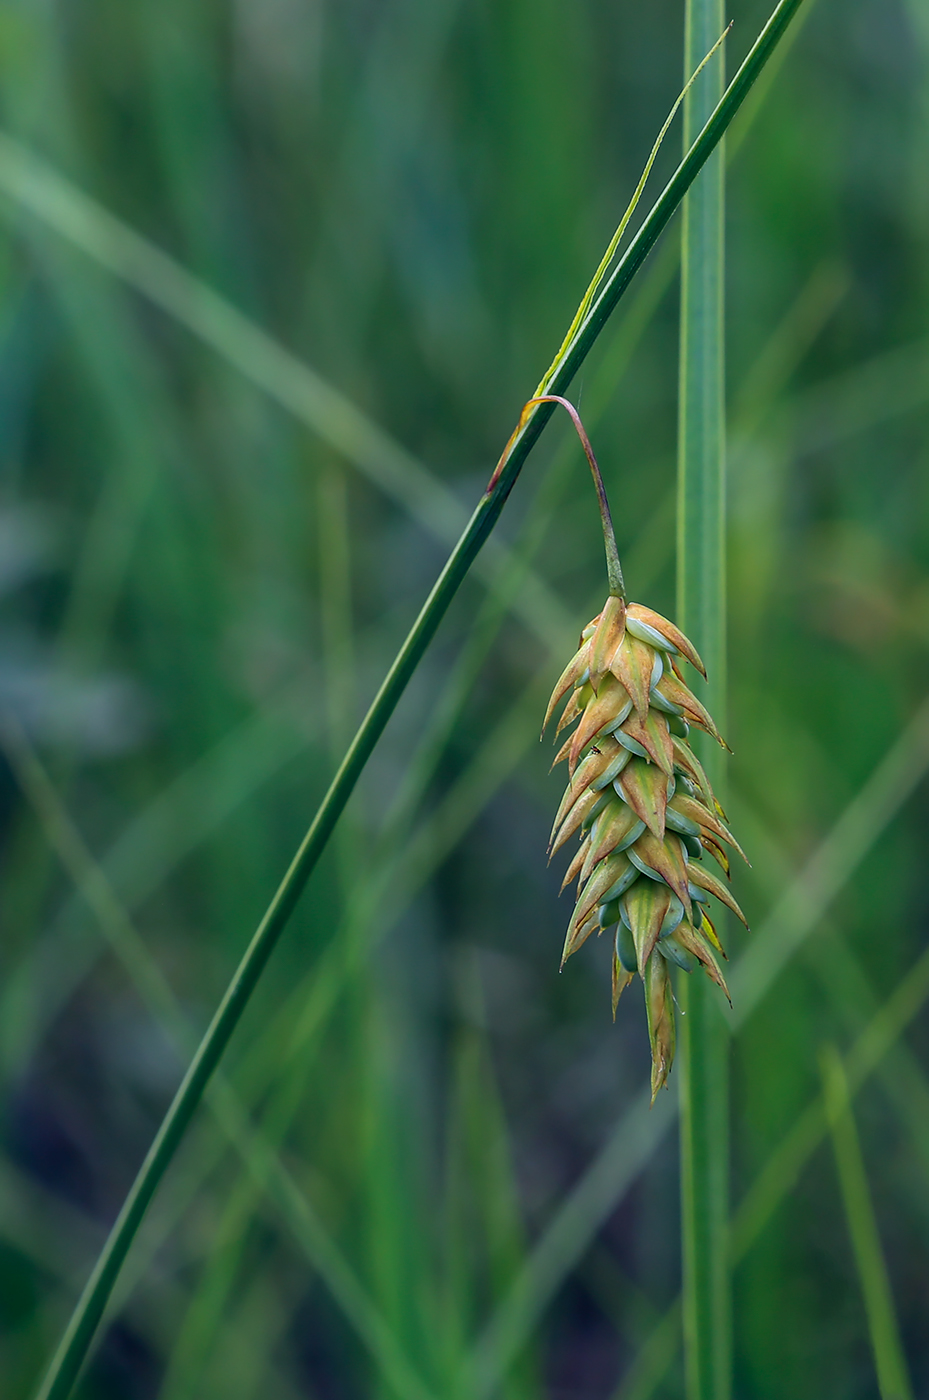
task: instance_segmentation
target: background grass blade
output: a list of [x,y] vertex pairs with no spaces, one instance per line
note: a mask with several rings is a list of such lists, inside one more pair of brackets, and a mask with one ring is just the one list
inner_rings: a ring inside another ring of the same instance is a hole
[[[327,446],[346,459],[446,545],[454,544],[467,522],[467,510],[433,474],[345,396],[227,300],[9,136],[0,132],[0,187],[11,199],[148,299],[220,355],[251,382],[315,432]],[[560,603],[538,578],[513,601],[527,624],[547,640],[560,621]],[[506,560],[506,547],[495,541],[484,560],[476,563],[477,574],[493,582]]]
[[[16,723],[8,718],[0,726],[0,741],[18,778],[45,825],[51,845],[71,875],[151,1013],[160,1021],[181,1056],[191,1053],[192,1037],[177,1001],[99,867],[88,852],[41,765]],[[364,1340],[377,1353],[385,1374],[392,1375],[404,1390],[426,1394],[406,1360],[388,1323],[378,1312],[277,1158],[266,1134],[253,1133],[228,1084],[217,1077],[208,1090],[209,1105],[232,1146],[241,1154],[253,1193],[264,1189],[282,1210],[295,1237],[306,1249],[310,1264],[320,1271]],[[273,1141],[283,1136],[282,1128],[272,1125]]]
[[677,1108],[670,1096],[661,1096],[651,1108],[649,1091],[643,1090],[636,1102],[626,1112],[617,1130],[539,1239],[490,1324],[475,1345],[462,1391],[483,1397],[492,1395],[520,1352],[539,1317],[568,1274],[585,1253],[593,1235],[637,1177],[674,1123]]
[[864,1301],[882,1400],[912,1400],[913,1392],[908,1375],[885,1261],[883,1255],[859,1140],[850,1104],[849,1088],[841,1058],[833,1045],[823,1047],[821,1059],[825,1105],[832,1138],[844,1206]]
[[[732,1253],[734,1262],[742,1260],[776,1209],[796,1183],[799,1174],[829,1131],[821,1097],[807,1107],[785,1134],[740,1202],[732,1223]],[[929,953],[924,953],[861,1031],[847,1057],[844,1071],[852,1094],[856,1093],[887,1055],[929,998]]]
[[[732,1267],[744,1260],[763,1227],[796,1187],[799,1176],[828,1134],[829,1126],[821,1095],[794,1122],[734,1212],[730,1237]],[[929,998],[929,951],[917,962],[859,1035],[841,1069],[851,1098],[882,1063]],[[635,1361],[616,1392],[615,1400],[647,1400],[661,1387],[672,1367],[681,1338],[681,1304],[678,1298],[649,1333]]]
[[[857,867],[926,772],[929,756],[924,754],[926,713],[922,707],[806,864],[785,889],[782,900],[795,911],[788,925],[777,905],[759,927],[733,967],[730,979],[734,992],[733,1029],[736,1034],[750,1027],[756,1008],[854,874]],[[505,1372],[507,1358],[516,1355],[565,1276],[649,1160],[672,1125],[679,1106],[668,1096],[661,1096],[649,1114],[647,1093],[643,1092],[617,1122],[606,1143],[545,1230],[477,1349],[476,1363],[489,1389]],[[738,1261],[743,1255],[826,1131],[819,1101],[785,1137],[736,1213],[731,1250]],[[857,1087],[924,1003],[929,983],[929,957],[927,953],[867,1028],[851,1057]],[[780,957],[786,927],[790,930],[789,947]]]
[[760,936],[748,944],[730,983],[740,1018],[749,1016],[798,945],[805,939],[888,821],[895,815],[929,769],[929,699],[922,704],[806,866],[800,879],[792,883],[772,910]]
[[[605,321],[653,246],[669,218],[724,134],[735,113],[741,106],[800,6],[802,0],[780,0],[751,50],[716,105],[709,112],[705,124],[689,145],[684,159],[649,213],[597,298],[572,345],[568,347],[544,388],[545,393],[557,392],[566,372],[572,377],[584,357],[589,334],[596,332]],[[685,100],[685,122],[688,99],[693,99],[693,89]],[[705,52],[716,42],[714,37]]]

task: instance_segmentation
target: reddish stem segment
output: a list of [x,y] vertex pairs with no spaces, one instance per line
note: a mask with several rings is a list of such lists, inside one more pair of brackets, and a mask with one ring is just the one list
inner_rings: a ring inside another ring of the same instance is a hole
[[575,406],[564,396],[547,394],[532,398],[524,405],[518,422],[503,452],[487,488],[488,492],[492,490],[508,458],[514,443],[534,406],[541,403],[554,403],[563,407],[571,417],[591,469],[597,495],[606,557],[610,596],[627,599],[607,495],[601,473],[588,436]]

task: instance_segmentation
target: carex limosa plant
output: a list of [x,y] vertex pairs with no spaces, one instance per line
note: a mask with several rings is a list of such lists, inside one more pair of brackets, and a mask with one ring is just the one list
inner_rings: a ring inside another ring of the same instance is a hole
[[[562,405],[572,416],[590,465],[597,492],[606,554],[609,594],[601,612],[583,628],[578,649],[555,684],[543,725],[543,734],[561,701],[565,701],[555,732],[570,731],[557,753],[554,764],[567,761],[569,780],[552,828],[550,855],[576,836],[580,838],[561,888],[577,880],[576,902],[564,943],[562,963],[594,933],[609,931],[612,945],[612,997],[614,1017],[620,995],[638,973],[644,984],[652,1063],[652,1100],[667,1080],[675,1055],[675,1013],[670,967],[689,973],[699,967],[729,996],[718,958],[726,956],[707,906],[712,895],[746,922],[729,886],[730,866],[727,846],[745,856],[726,824],[726,815],[687,739],[694,725],[726,747],[711,716],[685,682],[682,665],[688,663],[705,678],[705,667],[693,644],[672,622],[645,606],[628,602],[605,487],[589,440],[574,406],[560,396],[543,396]],[[723,879],[707,866],[706,855],[721,869]]]
[[[457,591],[496,524],[524,464],[550,416],[614,310],[760,74],[802,1],[780,0],[740,68],[620,258],[613,260],[644,181],[644,177],[536,395],[522,416],[470,520],[442,570],[348,748],[305,835],[248,946],[187,1069],[75,1307],[38,1393],[38,1400],[68,1400],[88,1354],[114,1288],[149,1205],[177,1153],[262,975],[377,743]],[[675,758],[674,740],[686,745],[686,736],[670,736],[671,758],[656,744],[655,754],[633,730],[632,709],[644,735],[660,729],[670,713],[687,724],[709,722],[675,668],[675,656],[687,656],[685,640],[658,616],[627,606],[611,527],[609,531],[610,593],[607,606],[581,639],[594,664],[582,680],[586,664],[568,682],[582,734],[596,708],[620,683],[632,703],[628,715],[617,719],[621,706],[580,743],[569,765],[573,784],[599,736],[626,748],[618,733],[642,745],[646,766],[634,772],[663,772],[667,782],[652,803],[651,823],[632,842],[639,865],[615,847],[597,854],[584,878],[582,900],[599,888],[608,914],[618,899],[617,943],[620,947],[619,920],[634,934],[629,897],[639,876],[670,891],[682,906],[681,929],[685,915],[696,948],[713,943],[704,916],[693,913],[707,887],[698,881],[670,884],[671,863],[679,833],[671,825],[686,795],[705,811],[707,826],[693,820],[707,836],[727,840],[711,823],[720,818],[694,758],[692,767]],[[666,1000],[652,1038],[662,1048],[656,1088],[670,1069],[673,1027],[671,1002]],[[623,855],[637,873],[620,895],[603,883],[602,863]],[[655,946],[636,962],[657,985],[657,973],[647,971],[652,957],[660,974],[671,953],[662,916]],[[626,688],[621,667],[632,650],[639,662],[638,678]],[[621,797],[632,778],[605,794]],[[670,774],[660,767],[658,752],[671,762]],[[604,521],[609,516],[597,471]],[[690,871],[694,855],[679,856]],[[674,946],[689,954],[680,934]],[[573,947],[580,942],[572,919]],[[657,848],[670,853],[660,863]],[[632,978],[622,963],[624,983]]]

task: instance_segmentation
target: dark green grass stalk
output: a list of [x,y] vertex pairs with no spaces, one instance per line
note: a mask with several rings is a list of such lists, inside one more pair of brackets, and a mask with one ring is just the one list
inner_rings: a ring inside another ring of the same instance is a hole
[[[726,680],[724,317],[723,261],[724,219],[724,153],[718,146],[682,205],[681,304],[678,511],[678,614],[680,625],[693,638],[706,663],[711,689],[710,707],[726,732]],[[683,1308],[687,1400],[728,1400],[731,1388],[731,1334],[727,1239],[728,1211],[728,1033],[714,988],[702,977],[679,978],[681,1053],[680,1104]],[[686,0],[684,65],[689,73],[717,39],[725,24],[723,0]],[[715,104],[724,86],[724,56],[715,55],[684,101],[685,149]],[[716,792],[724,791],[724,776],[718,753],[704,755]]]
[[[297,853],[230,984],[154,1140],[73,1315],[41,1389],[41,1400],[63,1400],[70,1392],[90,1346],[114,1284],[149,1203],[170,1164],[263,971],[376,744],[454,596],[494,526],[528,455],[555,408],[551,404],[538,405],[510,444],[498,470],[437,581],[359,729]],[[781,0],[733,81],[636,234],[544,385],[547,392],[564,393],[605,323],[728,126],[800,4],[800,0]]]

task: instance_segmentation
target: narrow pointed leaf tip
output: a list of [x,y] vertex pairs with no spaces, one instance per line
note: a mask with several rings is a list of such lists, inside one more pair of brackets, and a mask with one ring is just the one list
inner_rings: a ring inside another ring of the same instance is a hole
[[612,264],[623,236],[638,204],[664,139],[691,86],[724,41],[732,26],[731,21],[723,33],[693,72],[671,108],[648,157],[637,186],[588,288],[587,288],[576,313],[556,356],[539,385],[536,393],[542,397],[545,386],[550,384],[559,365],[579,331]]
[[681,678],[684,661],[705,677],[703,662],[690,640],[670,621],[647,607],[610,595],[601,613],[583,629],[578,650],[557,681],[544,721],[548,726],[561,702],[565,702],[558,728],[570,731],[555,760],[568,759],[569,781],[552,826],[551,855],[577,833],[581,841],[569,864],[563,888],[578,878],[578,893],[563,948],[562,964],[595,932],[611,929],[612,1011],[637,971],[644,984],[652,1067],[652,1100],[667,1082],[675,1053],[675,1016],[672,977],[698,968],[729,996],[717,956],[726,957],[704,905],[711,895],[746,921],[726,882],[706,868],[702,859],[709,854],[729,876],[728,846],[745,858],[729,828],[705,772],[688,743],[689,726],[696,725],[726,747],[710,714]]

